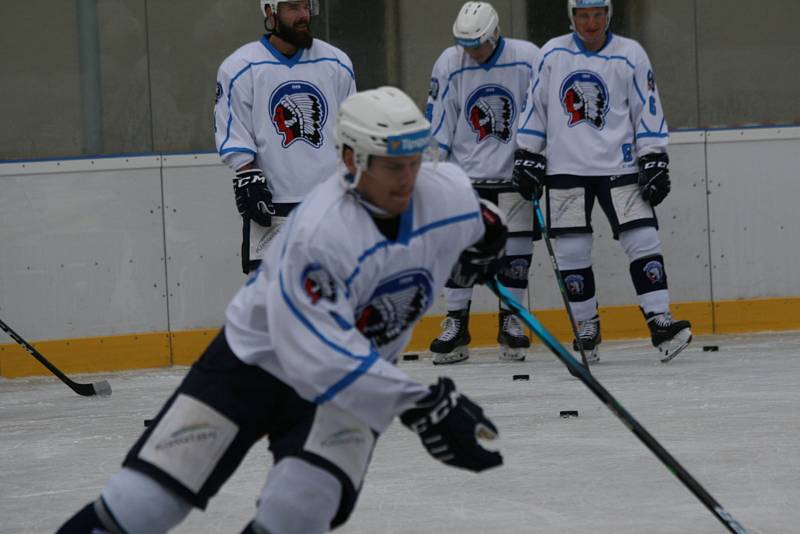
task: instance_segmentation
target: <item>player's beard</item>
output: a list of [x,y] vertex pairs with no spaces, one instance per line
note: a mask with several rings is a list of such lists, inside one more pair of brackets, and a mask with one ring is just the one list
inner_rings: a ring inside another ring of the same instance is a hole
[[274,32],[274,34],[295,47],[302,49],[307,49],[311,48],[314,39],[310,20],[305,24],[307,28],[297,29],[298,24],[293,27],[285,25],[276,16],[276,26]]

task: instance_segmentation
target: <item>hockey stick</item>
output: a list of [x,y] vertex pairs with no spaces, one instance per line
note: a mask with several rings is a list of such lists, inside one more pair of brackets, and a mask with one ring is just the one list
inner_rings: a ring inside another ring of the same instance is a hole
[[538,220],[547,249],[553,270],[571,326],[575,339],[580,350],[582,365],[589,371],[589,364],[579,337],[576,323],[569,302],[565,285],[555,255],[543,214],[542,213],[538,199],[534,198],[533,204],[535,215]]
[[111,395],[111,388],[109,383],[104,380],[94,383],[79,383],[75,382],[68,377],[49,361],[31,345],[15,332],[13,329],[0,319],[0,328],[4,331],[30,354],[35,358],[76,393],[83,396],[101,395],[102,396]]
[[487,285],[542,341],[570,371],[584,383],[658,459],[707,507],[728,530],[736,534],[747,534],[747,530],[731,516],[653,436],[598,382],[596,378],[571,355],[533,315],[520,305],[503,285],[496,280],[490,280]]

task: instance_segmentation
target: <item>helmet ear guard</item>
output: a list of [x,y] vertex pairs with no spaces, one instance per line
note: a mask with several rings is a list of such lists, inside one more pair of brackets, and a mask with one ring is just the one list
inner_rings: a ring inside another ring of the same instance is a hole
[[499,17],[492,5],[487,2],[481,2],[469,1],[462,6],[453,25],[453,35],[457,44],[465,48],[476,48],[488,41],[495,43],[498,41],[500,33],[499,24]]
[[430,124],[410,97],[398,88],[385,86],[377,89],[360,92],[350,96],[340,106],[335,131],[337,152],[343,156],[344,147],[349,147],[353,152],[353,163],[356,168],[356,174],[343,173],[342,180],[348,188],[355,188],[368,165],[370,156],[404,156],[422,154],[431,146]]

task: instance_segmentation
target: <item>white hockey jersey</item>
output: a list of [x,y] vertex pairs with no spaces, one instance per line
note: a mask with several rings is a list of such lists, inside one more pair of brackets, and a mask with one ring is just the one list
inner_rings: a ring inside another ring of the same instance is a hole
[[461,166],[472,179],[510,179],[513,168],[513,154],[516,148],[515,138],[518,120],[531,79],[533,70],[540,61],[539,49],[530,42],[514,39],[501,38],[493,55],[486,64],[478,64],[459,46],[448,47],[436,61],[433,70],[426,114],[431,122],[435,138],[450,160]]
[[520,121],[517,142],[520,147],[535,153],[547,153],[547,174],[569,174],[583,176],[617,175],[637,172],[637,158],[645,154],[665,152],[668,142],[668,130],[650,61],[645,51],[636,41],[609,33],[606,45],[596,53],[589,52],[576,34],[572,33],[552,39],[542,49],[542,60],[535,75],[528,97],[528,106]]
[[335,151],[334,128],[339,105],[346,97],[355,91],[355,80],[351,61],[344,52],[321,40],[315,38],[311,49],[301,49],[290,59],[276,50],[264,35],[261,40],[244,45],[225,60],[219,68],[217,79],[214,128],[216,145],[222,160],[234,171],[253,160],[265,172],[275,203],[298,203],[319,180],[319,176],[328,176],[336,170],[339,158]]
[[319,404],[331,402],[381,433],[395,417],[430,391],[393,365],[411,337],[413,326],[432,305],[462,250],[480,239],[484,230],[477,199],[466,175],[452,163],[424,164],[420,170],[410,206],[401,217],[399,235],[393,242],[380,233],[370,214],[336,174],[315,188],[292,213],[276,239],[269,245],[259,269],[236,295],[226,311],[225,336],[232,350],[243,362],[259,366],[296,390],[301,397]]

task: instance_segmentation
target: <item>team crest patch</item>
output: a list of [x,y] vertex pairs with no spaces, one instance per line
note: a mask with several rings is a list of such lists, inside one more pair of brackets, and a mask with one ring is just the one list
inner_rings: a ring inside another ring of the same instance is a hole
[[327,119],[328,111],[327,103],[320,90],[310,83],[302,81],[289,81],[275,89],[270,98],[270,108],[271,119],[278,133],[283,137],[282,146],[286,148],[296,141],[301,140],[316,148],[322,147],[323,141],[322,129]]
[[585,282],[583,275],[572,274],[565,277],[564,283],[567,290],[570,294],[575,296],[579,296],[584,294]]
[[647,76],[648,88],[649,92],[654,92],[656,88],[656,86],[654,74],[652,70],[648,70]]
[[588,71],[577,71],[570,74],[561,85],[560,98],[562,105],[569,118],[568,125],[571,127],[584,122],[599,130],[603,129],[605,122],[605,117],[609,110],[609,94],[606,84],[596,73]]
[[644,268],[644,272],[650,282],[654,284],[658,283],[662,281],[664,277],[664,269],[662,263],[659,261],[654,260],[647,263]]
[[465,116],[469,123],[471,128],[477,135],[478,144],[491,136],[505,143],[509,143],[512,136],[512,130],[516,113],[516,105],[512,94],[505,88],[495,85],[484,85],[475,90],[466,101]]
[[314,263],[307,266],[303,271],[301,278],[301,283],[305,294],[314,306],[321,300],[326,300],[332,304],[335,304],[337,300],[337,289],[336,284],[332,276],[318,263]]
[[419,317],[429,308],[433,301],[433,290],[432,279],[428,271],[414,270],[403,272],[381,282],[370,298],[368,303],[356,313],[356,326],[363,335],[371,340],[379,347],[392,342],[416,322]]

